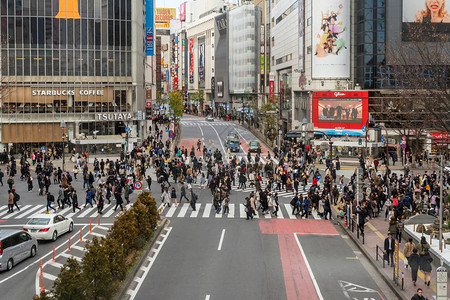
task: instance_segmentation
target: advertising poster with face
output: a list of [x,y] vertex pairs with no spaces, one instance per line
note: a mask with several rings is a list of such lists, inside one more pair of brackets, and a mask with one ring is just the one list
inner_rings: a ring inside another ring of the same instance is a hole
[[350,0],[340,0],[336,1],[322,0],[313,0],[313,38],[314,48],[312,76],[319,79],[324,78],[328,79],[333,78],[350,78]]
[[198,39],[198,73],[199,79],[198,77],[199,88],[204,88],[205,86],[205,37],[201,37],[199,38]]
[[450,32],[450,15],[447,7],[450,5],[450,0],[403,0],[403,4],[402,9],[403,13],[402,18],[402,39],[405,41],[425,41],[429,42],[438,41],[443,39],[448,40],[448,36]]

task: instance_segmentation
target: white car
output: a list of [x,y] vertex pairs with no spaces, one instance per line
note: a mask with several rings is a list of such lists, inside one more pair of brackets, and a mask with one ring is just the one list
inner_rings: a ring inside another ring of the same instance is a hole
[[39,240],[51,240],[56,241],[57,237],[67,232],[73,232],[73,220],[57,214],[37,214],[32,217],[22,229],[26,231],[32,236]]
[[206,121],[210,121],[210,122],[214,121],[214,118],[210,115],[205,118]]

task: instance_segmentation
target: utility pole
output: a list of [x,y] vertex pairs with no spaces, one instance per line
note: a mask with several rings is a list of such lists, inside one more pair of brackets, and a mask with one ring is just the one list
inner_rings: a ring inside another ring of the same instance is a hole
[[439,216],[439,248],[442,254],[443,249],[442,244],[442,239],[443,213],[443,190],[444,186],[443,182],[444,180],[443,167],[443,156],[441,153],[440,160],[440,197]]

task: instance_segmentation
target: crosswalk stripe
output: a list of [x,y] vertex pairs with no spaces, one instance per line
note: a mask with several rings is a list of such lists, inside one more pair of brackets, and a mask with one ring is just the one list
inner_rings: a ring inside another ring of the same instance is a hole
[[215,218],[222,218],[223,216],[223,212],[224,208],[222,205],[221,209],[222,210],[218,213],[215,212]]
[[94,207],[85,209],[82,213],[80,213],[77,217],[81,218],[84,217],[93,211],[97,209],[95,206]]
[[277,213],[277,218],[280,219],[284,219],[284,217],[282,211],[281,206],[279,206],[279,209]]
[[[15,210],[13,213],[9,213],[9,214],[3,217],[3,219],[8,219],[17,214],[20,212],[19,210]],[[26,205],[22,207],[21,206],[21,211],[23,211],[24,211],[33,205]]]
[[196,210],[194,212],[193,210],[190,216],[192,218],[196,218],[198,215],[199,211],[201,207],[201,203],[196,203],[195,208],[196,206]]
[[181,209],[178,215],[177,216],[178,218],[183,217],[185,216],[188,209],[190,205],[187,203],[185,203]]
[[7,214],[9,210],[6,210],[0,213],[0,217],[2,217],[2,216]]
[[285,207],[287,212],[290,219],[296,219],[296,216],[293,215],[291,209],[292,209],[290,204],[284,204]]
[[268,219],[272,218],[271,213],[269,208],[269,213],[268,211],[265,215],[265,218]]
[[0,211],[6,210],[8,207],[9,206],[5,205],[0,207]]
[[211,203],[207,203],[205,206],[205,209],[202,216],[204,218],[208,218],[210,214],[212,206],[212,204]]
[[169,210],[167,214],[166,213],[166,217],[170,218],[171,217],[172,217],[176,209],[175,205],[172,205]]
[[38,210],[44,208],[44,205],[38,205],[30,209],[15,217],[15,219],[19,219],[31,214],[32,214]]
[[111,206],[109,210],[110,211],[108,211],[102,216],[106,217],[110,217],[115,211],[114,210],[114,206],[115,207],[112,203]]
[[[91,218],[98,217],[98,210],[96,211],[91,215],[90,216]],[[103,209],[104,212],[108,207],[112,205],[113,204],[104,204]]]
[[242,204],[239,204],[240,208],[240,218],[246,218],[247,216],[246,211],[245,213],[245,208],[244,204],[240,203]]
[[58,214],[63,215],[65,214],[73,208],[70,206],[66,208],[59,212],[58,213]]
[[234,218],[235,210],[235,204],[229,204],[229,212],[227,217],[230,218]]

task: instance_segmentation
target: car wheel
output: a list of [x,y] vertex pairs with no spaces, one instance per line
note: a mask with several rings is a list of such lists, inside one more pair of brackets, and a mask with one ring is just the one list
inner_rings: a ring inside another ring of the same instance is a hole
[[73,230],[73,222],[71,222],[69,226],[69,230],[67,231],[72,232]]
[[30,251],[30,257],[34,257],[36,254],[36,247],[33,245]]
[[58,236],[57,231],[54,231],[52,236],[52,240],[55,241],[56,241],[56,240]]
[[14,259],[10,258],[7,263],[7,269],[8,271],[12,269],[14,264],[13,261],[13,260]]

